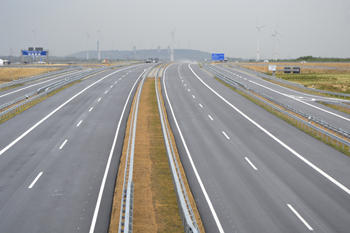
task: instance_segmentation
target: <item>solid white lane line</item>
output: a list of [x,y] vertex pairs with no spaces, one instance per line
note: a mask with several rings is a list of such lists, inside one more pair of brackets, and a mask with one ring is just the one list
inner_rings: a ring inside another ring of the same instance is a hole
[[192,69],[189,64],[189,67],[194,75],[209,89],[221,99],[231,107],[237,112],[257,127],[289,151],[293,154],[312,168],[318,172],[330,181],[332,182],[344,191],[350,195],[350,190],[332,177],[319,168],[304,157],[302,156],[287,145],[272,134],[253,120],[233,105],[220,95],[202,80]]
[[196,96],[192,95],[193,98],[196,98],[194,97]]
[[250,160],[246,157],[245,156],[246,161],[252,166],[254,170],[258,170]]
[[93,217],[90,228],[89,233],[93,233],[95,228],[96,223],[102,198],[107,177],[109,170],[109,169],[114,152],[114,151],[118,136],[121,123],[128,103],[131,95],[134,89],[134,88],[142,76],[146,71],[145,69],[145,71],[141,73],[141,74],[136,81],[130,91],[127,99],[123,108],[123,110],[119,121],[118,124],[113,143],[110,152],[104,175],[102,181],[98,197],[95,208]]
[[165,75],[167,70],[171,65],[165,69],[164,74],[163,83],[164,89],[169,106],[177,128],[179,132],[180,137],[182,141],[187,154],[191,165],[202,191],[207,202],[214,219],[217,225],[218,229],[220,233],[224,233],[224,231],[214,208],[207,192],[201,179],[194,163],[191,155],[189,151],[186,143],[182,134],[182,133],[181,129],[180,129],[176,118],[171,104],[168,96],[167,91],[165,84],[165,80],[166,76]]
[[35,184],[40,177],[43,173],[44,172],[40,172],[34,180],[30,185],[28,188],[29,189],[31,189]]
[[202,109],[204,107],[199,103],[199,105]]
[[116,73],[126,69],[128,69],[131,67],[127,67],[116,71],[112,73],[107,75],[93,83],[88,86],[73,96],[65,102],[58,107],[43,118],[26,131],[0,151],[0,155],[1,155],[9,149],[15,144],[19,141],[24,137],[38,126],[55,113],[70,102],[78,96],[93,86],[110,76]]
[[224,131],[222,131],[222,132],[227,139],[230,139]]
[[302,223],[303,222],[306,227],[311,231],[313,231],[313,229],[303,218],[290,204],[287,204],[288,206],[292,211],[299,219]]
[[79,120],[81,121],[77,124],[77,127],[79,127],[83,120]]
[[109,91],[105,91],[105,95],[107,92]]
[[282,95],[290,98],[300,102],[317,109],[330,114],[338,117],[345,120],[350,121],[350,119],[337,114],[326,110],[313,105],[303,101],[291,96],[280,92],[265,86],[260,84],[253,81],[248,81],[250,82],[265,88],[269,90]]
[[101,99],[100,97],[98,100],[98,103]]
[[59,148],[60,149],[62,149],[66,143],[67,141],[67,139],[66,139]]
[[91,107],[89,111],[90,113],[92,111],[93,107]]
[[213,122],[213,118],[209,115],[208,116]]

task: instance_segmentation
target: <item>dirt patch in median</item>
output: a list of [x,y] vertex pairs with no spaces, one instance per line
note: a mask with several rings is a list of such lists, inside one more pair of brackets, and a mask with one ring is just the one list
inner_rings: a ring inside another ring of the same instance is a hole
[[[166,154],[161,128],[155,92],[155,85],[154,78],[147,78],[144,84],[139,105],[136,134],[136,138],[133,179],[134,185],[134,203],[133,226],[133,232],[183,232],[183,228],[178,209],[177,202]],[[127,126],[124,143],[123,152],[121,159],[115,191],[110,228],[109,232],[118,232],[122,188],[125,166],[125,159],[127,147],[130,125],[130,114]]]

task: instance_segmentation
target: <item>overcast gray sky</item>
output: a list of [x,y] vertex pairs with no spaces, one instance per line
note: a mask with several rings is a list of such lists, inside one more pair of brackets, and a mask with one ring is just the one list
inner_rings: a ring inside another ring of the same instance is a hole
[[[96,42],[99,38],[97,32],[102,24],[101,31],[100,50],[130,50],[132,44],[142,49],[147,49],[159,47],[164,48],[171,43],[170,29],[176,27],[175,38],[175,48],[188,48],[190,43],[190,48],[213,53],[219,52],[231,57],[256,58],[257,32],[256,16],[262,25],[268,25],[261,29],[260,40],[260,58],[272,58],[273,42],[271,36],[279,22],[278,28],[281,35],[278,45],[278,58],[294,58],[305,55],[335,57],[350,57],[350,0],[243,0],[239,1],[227,0],[222,1],[206,0],[129,0],[125,1],[115,0],[0,0],[0,15],[1,19],[0,42],[0,55],[10,55],[12,47],[14,55],[19,56],[20,50],[34,45],[43,47],[50,50],[51,55],[64,56],[87,49],[86,31],[90,33],[89,50],[96,50]],[[36,28],[36,42],[32,30]]]

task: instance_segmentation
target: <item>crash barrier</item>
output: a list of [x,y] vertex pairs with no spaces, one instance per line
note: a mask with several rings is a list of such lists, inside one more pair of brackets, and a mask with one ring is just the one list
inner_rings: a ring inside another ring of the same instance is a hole
[[323,101],[319,101],[317,102],[323,103],[329,105],[330,105],[335,108],[347,113],[350,113],[350,104],[340,103],[342,102],[335,102]]
[[29,106],[31,106],[44,98],[53,91],[63,87],[74,82],[82,79],[91,75],[104,71],[108,69],[119,67],[119,65],[117,66],[105,67],[97,69],[88,70],[82,73],[76,74],[59,81],[53,83],[40,88],[36,91],[27,94],[23,96],[4,104],[0,106],[0,122],[16,114]]
[[137,121],[138,111],[139,102],[144,82],[147,77],[149,72],[152,69],[150,68],[144,72],[142,79],[138,88],[137,95],[133,106],[131,122],[129,137],[125,165],[123,186],[121,204],[119,224],[118,233],[124,232],[128,233],[132,233],[133,221],[133,214],[134,192],[134,185],[132,180],[133,176],[134,153]]
[[51,76],[73,71],[82,69],[82,67],[72,67],[74,68],[70,68],[56,71],[52,72],[44,72],[37,74],[30,75],[19,77],[18,79],[11,82],[0,84],[0,91],[8,89],[21,84],[36,80],[44,78]]
[[260,77],[266,79],[286,85],[293,89],[309,93],[327,97],[341,98],[346,99],[350,99],[350,94],[348,94],[333,92],[316,89],[305,87],[303,85],[285,80],[281,79],[271,76],[249,69],[238,66],[229,65],[229,67],[242,71],[250,73]]
[[281,117],[286,119],[307,131],[314,134],[318,137],[322,138],[327,142],[342,148],[350,152],[350,133],[345,131],[341,129],[309,115],[291,107],[287,105],[283,104],[264,94],[262,94],[235,80],[224,75],[205,64],[201,64],[203,68],[214,76],[237,90],[242,92],[248,95],[270,110],[272,112]]
[[155,85],[158,107],[162,129],[168,160],[169,165],[173,181],[174,188],[176,192],[178,206],[185,233],[195,233],[200,232],[188,197],[183,179],[182,178],[179,167],[174,150],[173,145],[170,134],[170,129],[168,128],[166,116],[166,111],[163,106],[161,99],[161,93],[158,89],[158,79],[159,71],[163,65],[158,68],[155,78]]

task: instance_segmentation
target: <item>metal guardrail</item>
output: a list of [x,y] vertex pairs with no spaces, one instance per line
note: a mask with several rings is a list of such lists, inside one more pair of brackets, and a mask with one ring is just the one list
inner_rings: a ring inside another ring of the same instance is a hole
[[350,113],[350,105],[338,102],[333,102],[323,101],[319,101],[317,102],[323,103],[329,105],[331,105],[345,112]]
[[76,70],[82,69],[82,67],[74,67],[76,68],[71,68],[57,71],[51,72],[46,72],[40,75],[32,76],[28,77],[28,76],[19,77],[18,79],[11,82],[0,84],[0,91],[3,90],[5,90],[11,87],[28,82],[44,78],[55,75]]
[[3,69],[10,68],[51,68],[59,68],[63,69],[72,68],[80,66],[80,65],[77,64],[73,65],[41,65],[26,65],[20,64],[22,65],[13,64],[8,65],[0,66],[0,69],[5,68]]
[[144,82],[147,77],[149,72],[151,69],[150,67],[146,72],[145,70],[143,77],[139,86],[137,94],[135,103],[133,107],[131,123],[130,131],[129,136],[128,147],[126,157],[126,162],[125,166],[123,187],[121,205],[119,225],[118,232],[121,233],[121,232],[132,233],[133,215],[133,197],[134,189],[132,180],[133,174],[134,152],[136,132],[137,120],[139,102]]
[[155,85],[158,107],[165,145],[170,169],[176,193],[179,210],[185,233],[195,233],[200,232],[198,228],[194,214],[187,194],[185,185],[182,178],[176,157],[173,146],[170,134],[170,131],[168,127],[165,115],[166,110],[163,107],[161,99],[161,94],[158,89],[158,80],[159,71],[163,65],[158,68],[155,78]]
[[[276,106],[270,102],[277,103],[279,102],[277,100],[271,101],[274,98],[268,97],[269,101],[262,99],[251,92],[258,93],[245,85],[243,86],[236,81],[207,66],[206,64],[202,64],[204,69],[222,81],[238,90],[243,92],[247,94],[251,97],[261,102],[272,110],[278,113],[283,115],[293,122],[300,126],[309,131],[311,129],[317,131],[317,136],[322,135],[326,136],[327,141],[338,146],[342,146],[344,150],[346,145],[350,153],[350,133],[333,126],[323,121],[313,117],[294,109],[289,109],[285,110]],[[292,113],[288,112],[288,110],[293,110],[297,111]],[[295,115],[293,115],[296,113],[303,117],[301,118]],[[292,107],[285,105],[281,104],[285,107]],[[263,96],[267,97],[266,95]]]
[[0,119],[1,121],[11,116],[26,107],[32,104],[37,102],[46,96],[53,91],[71,83],[89,76],[99,72],[105,71],[105,70],[118,67],[120,65],[116,65],[118,66],[105,67],[98,69],[94,69],[86,71],[86,72],[75,75],[69,78],[64,79],[38,89],[38,90],[27,94],[14,100],[4,104],[0,106],[0,111],[3,110],[5,111],[0,112]]
[[316,89],[305,87],[303,85],[285,80],[273,77],[256,71],[245,68],[238,66],[228,65],[232,68],[240,70],[246,72],[254,74],[263,78],[264,78],[280,83],[291,86],[292,87],[298,90],[309,93],[313,93],[318,95],[325,96],[332,97],[336,98],[337,95],[340,100],[341,97],[345,98],[343,99],[350,98],[350,94],[339,93],[327,91]]

